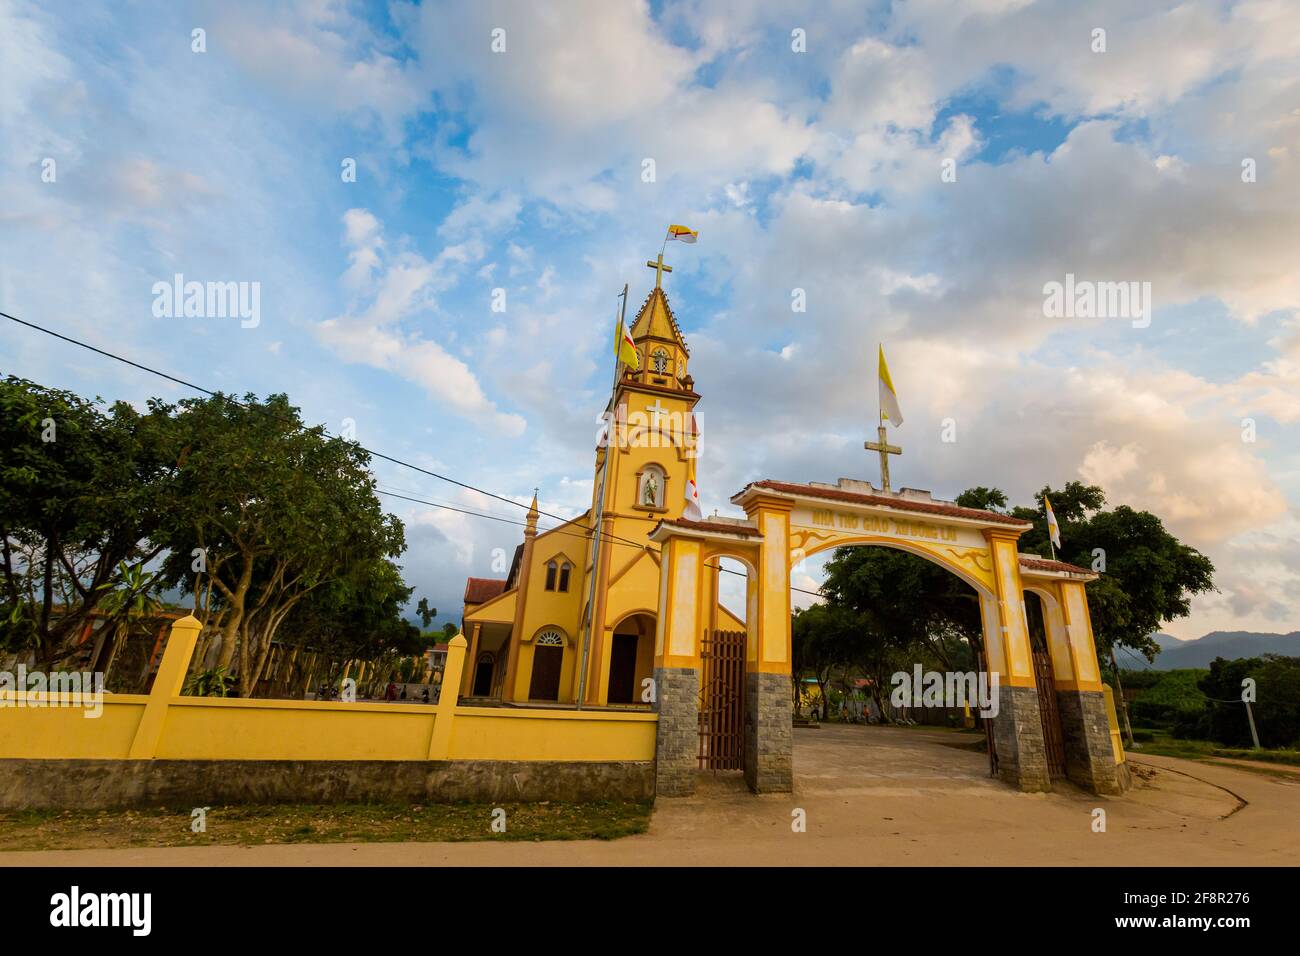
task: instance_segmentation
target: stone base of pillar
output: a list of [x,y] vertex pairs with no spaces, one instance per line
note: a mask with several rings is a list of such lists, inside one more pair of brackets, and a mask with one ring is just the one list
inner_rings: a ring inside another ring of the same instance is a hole
[[692,668],[655,668],[654,673],[658,719],[657,725],[655,773],[656,796],[684,796],[694,793],[698,763],[699,741],[699,670]]
[[1104,695],[1099,691],[1076,691],[1058,690],[1057,695],[1066,761],[1067,774],[1070,780],[1098,795],[1120,795],[1128,789],[1131,779],[1125,766],[1116,762],[1110,734]]
[[998,759],[999,778],[1025,792],[1047,792],[1051,790],[1050,774],[1048,769],[1037,690],[1033,687],[1017,687],[1001,684],[998,689],[999,697],[999,711],[994,720],[994,736]]
[[792,759],[792,678],[787,674],[748,672],[746,676],[744,773],[747,784],[755,793],[774,792],[791,792],[793,784]]

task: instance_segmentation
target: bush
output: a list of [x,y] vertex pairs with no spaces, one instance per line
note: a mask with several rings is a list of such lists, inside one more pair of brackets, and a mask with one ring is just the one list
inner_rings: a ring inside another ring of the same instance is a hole
[[1163,728],[1173,726],[1181,719],[1192,718],[1205,712],[1207,698],[1198,685],[1208,672],[1202,669],[1184,669],[1157,673],[1157,678],[1130,703],[1130,713],[1133,723],[1148,727]]

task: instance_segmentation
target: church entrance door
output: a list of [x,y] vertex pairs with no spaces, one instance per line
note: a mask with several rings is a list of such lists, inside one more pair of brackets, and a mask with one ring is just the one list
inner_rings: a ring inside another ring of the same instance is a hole
[[559,689],[564,648],[562,646],[538,645],[534,649],[529,695],[529,700],[558,701]]
[[611,704],[630,704],[634,702],[638,641],[638,634],[615,634],[612,643],[607,701]]

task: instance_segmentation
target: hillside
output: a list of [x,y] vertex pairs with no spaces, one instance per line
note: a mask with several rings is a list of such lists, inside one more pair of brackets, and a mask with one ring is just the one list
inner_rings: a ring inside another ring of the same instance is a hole
[[[1162,649],[1151,669],[1170,670],[1181,668],[1206,668],[1215,657],[1230,659],[1258,656],[1267,653],[1289,656],[1300,656],[1300,630],[1285,634],[1235,631],[1215,631],[1193,641],[1182,641],[1162,633],[1155,636],[1157,642]],[[1126,654],[1124,666],[1137,668],[1137,664]]]

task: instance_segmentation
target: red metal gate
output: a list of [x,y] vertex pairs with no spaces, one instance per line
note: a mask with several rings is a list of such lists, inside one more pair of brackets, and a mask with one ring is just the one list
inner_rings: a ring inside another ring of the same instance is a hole
[[705,631],[702,642],[702,665],[699,712],[699,768],[713,770],[743,770],[743,736],[746,633],[742,631]]
[[1066,773],[1064,746],[1052,665],[1049,651],[1034,649],[1033,658],[1046,756],[1049,772],[1052,777],[1064,777]]

